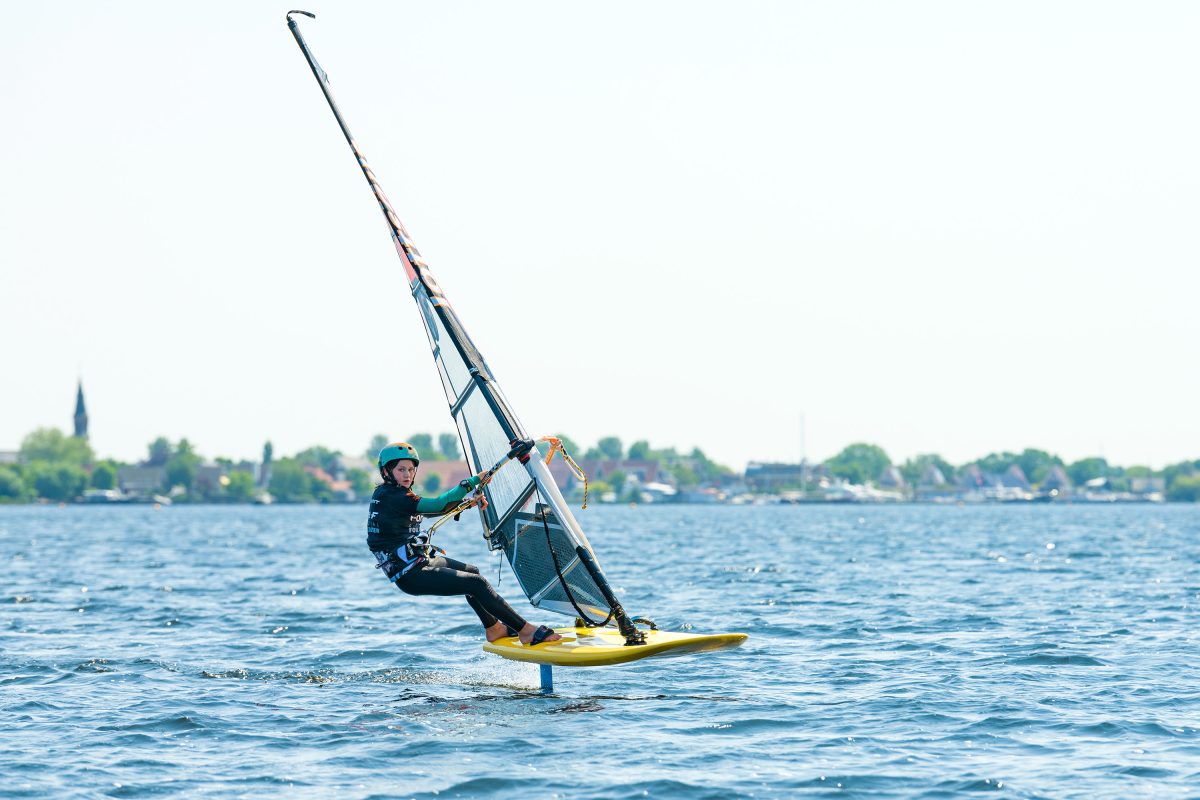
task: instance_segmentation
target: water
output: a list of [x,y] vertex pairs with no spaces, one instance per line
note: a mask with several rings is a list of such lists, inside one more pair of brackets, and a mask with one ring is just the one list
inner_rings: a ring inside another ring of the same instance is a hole
[[[1196,636],[1200,583],[1200,508],[1191,506],[1047,507],[825,507],[596,507],[580,515],[626,606],[668,628],[752,633],[740,650],[611,668],[556,670],[556,693],[539,694],[536,667],[483,655],[478,625],[461,599],[409,598],[385,583],[363,545],[364,509],[353,507],[0,508],[0,795],[7,797],[433,797],[696,798],[821,796],[938,798],[988,792],[1010,797],[1200,797],[1200,652]],[[487,554],[476,524],[463,522],[439,531],[439,542],[495,579],[497,558]],[[506,569],[500,591],[521,598]],[[529,610],[531,621],[564,620]]]

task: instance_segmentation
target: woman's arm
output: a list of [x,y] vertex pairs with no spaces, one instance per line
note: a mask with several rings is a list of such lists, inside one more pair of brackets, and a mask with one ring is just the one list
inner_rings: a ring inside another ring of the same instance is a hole
[[418,513],[428,515],[442,514],[448,511],[460,502],[468,493],[480,484],[480,477],[472,476],[463,483],[469,483],[469,488],[460,484],[435,497],[423,497],[418,500],[416,509]]

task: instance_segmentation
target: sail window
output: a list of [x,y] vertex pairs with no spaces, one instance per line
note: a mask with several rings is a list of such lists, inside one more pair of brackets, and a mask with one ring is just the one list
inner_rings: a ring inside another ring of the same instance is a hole
[[419,288],[414,294],[418,303],[433,353],[438,366],[449,403],[454,404],[471,383],[470,374],[452,339],[434,310],[425,292]]
[[[476,391],[466,398],[458,415],[461,427],[465,428],[465,439],[473,452],[474,460],[472,468],[477,470],[486,469],[505,457],[511,448],[509,440],[482,391]],[[485,490],[490,505],[487,512],[490,524],[494,524],[522,501],[532,481],[527,472],[518,464],[508,464],[497,472]]]
[[[547,505],[535,504],[538,513],[520,512],[503,528],[503,540],[505,553],[524,592],[533,605],[569,615],[577,613],[558,578],[554,560],[571,590],[571,595],[585,612],[599,619],[604,619],[608,608],[601,592],[575,552],[575,543]],[[550,545],[546,544],[548,532]]]

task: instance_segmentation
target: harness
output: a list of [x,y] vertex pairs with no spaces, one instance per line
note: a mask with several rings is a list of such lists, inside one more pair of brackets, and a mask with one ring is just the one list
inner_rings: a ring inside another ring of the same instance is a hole
[[405,538],[404,544],[385,550],[372,551],[377,561],[376,568],[382,569],[389,581],[395,583],[402,577],[415,569],[419,569],[431,559],[435,557],[437,552],[446,552],[430,544],[427,532],[423,532],[420,527],[422,519],[420,515],[410,515],[403,525],[402,531]]
[[402,577],[414,569],[421,568],[439,553],[445,554],[445,549],[429,544],[416,544],[409,542],[391,551],[373,551],[377,561],[376,568],[383,569],[385,575],[389,581],[395,583]]

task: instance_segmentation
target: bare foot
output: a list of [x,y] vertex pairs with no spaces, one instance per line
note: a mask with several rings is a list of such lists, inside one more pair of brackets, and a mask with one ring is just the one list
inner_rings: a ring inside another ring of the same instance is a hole
[[[535,626],[531,623],[527,623],[521,630],[519,634],[519,638],[523,645],[530,645],[540,628],[546,626]],[[557,641],[563,637],[559,634],[552,631],[540,639],[538,643]]]
[[510,629],[504,622],[498,621],[492,626],[485,629],[485,635],[488,642],[494,642],[500,639],[510,636]]

